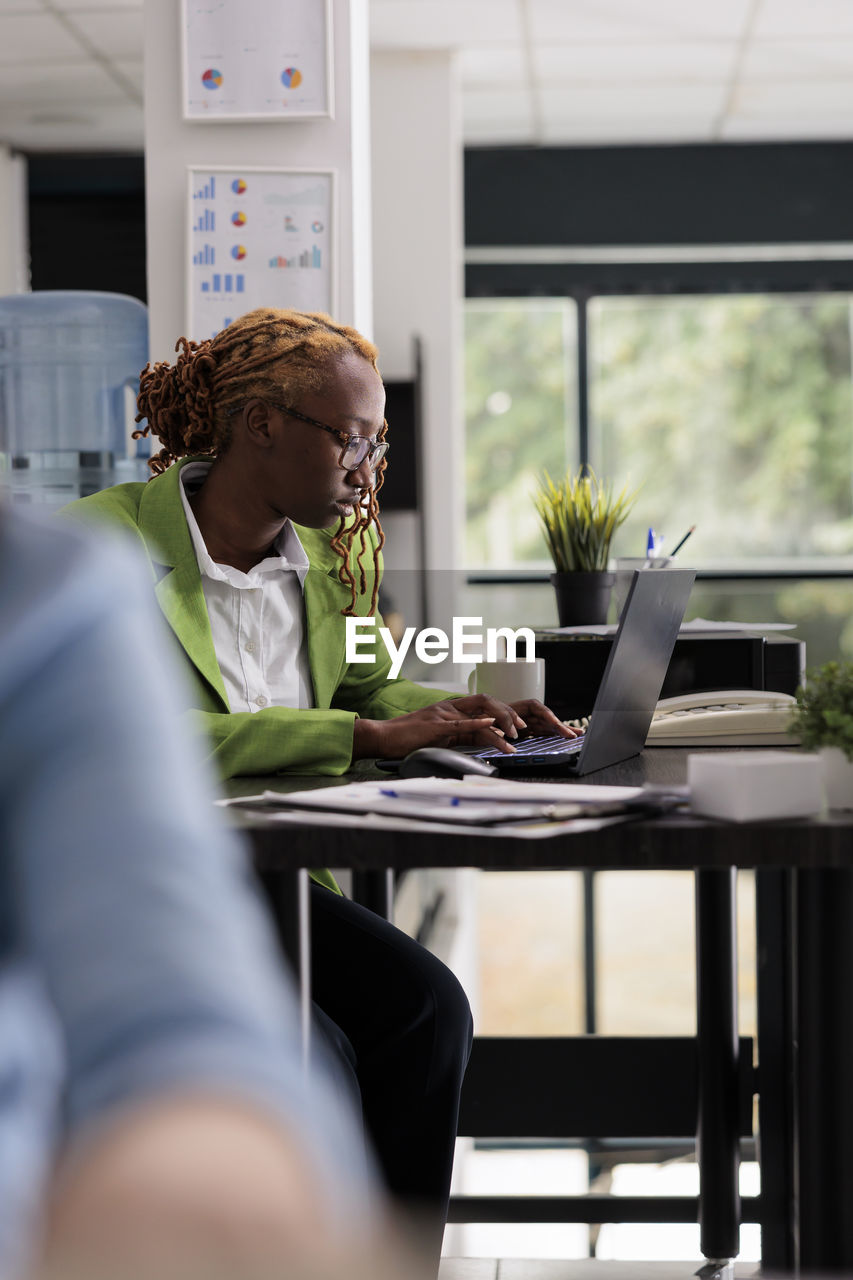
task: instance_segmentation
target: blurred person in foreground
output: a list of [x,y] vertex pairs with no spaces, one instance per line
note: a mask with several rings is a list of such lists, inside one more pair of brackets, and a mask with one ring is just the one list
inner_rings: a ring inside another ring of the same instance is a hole
[[11,511],[0,496],[0,1277],[46,1280],[265,1280],[269,1277],[389,1276],[411,1272],[413,1260],[394,1245],[346,1089],[321,1060],[303,1071],[295,994],[284,975],[276,942],[250,881],[243,848],[217,819],[211,785],[174,711],[184,701],[136,558],[119,545],[93,544],[82,530],[53,527]]

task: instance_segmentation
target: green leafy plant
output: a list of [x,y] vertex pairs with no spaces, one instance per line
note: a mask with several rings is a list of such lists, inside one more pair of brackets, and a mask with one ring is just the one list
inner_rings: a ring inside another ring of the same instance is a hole
[[626,487],[614,497],[612,487],[599,481],[591,470],[582,468],[575,474],[570,472],[556,485],[547,471],[534,496],[534,502],[545,533],[548,548],[557,572],[564,573],[606,570],[613,535],[626,519],[637,496],[637,492],[628,494]]
[[811,751],[824,747],[836,747],[843,751],[848,760],[853,761],[853,662],[830,661],[807,674],[805,685],[798,688],[796,695],[797,704],[792,713],[791,729],[799,735],[802,747]]

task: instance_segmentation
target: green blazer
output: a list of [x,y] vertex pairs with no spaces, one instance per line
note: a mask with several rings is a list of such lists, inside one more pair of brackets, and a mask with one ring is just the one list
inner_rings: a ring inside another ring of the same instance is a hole
[[[386,719],[427,706],[448,695],[421,687],[406,679],[388,679],[391,662],[376,632],[376,664],[347,664],[345,656],[345,619],[341,611],[350,601],[350,590],[338,580],[339,557],[331,547],[331,531],[295,527],[311,564],[303,587],[309,662],[314,694],[314,709],[303,710],[269,706],[255,713],[231,712],[216,657],[195,553],[180,498],[178,473],[189,457],[148,482],[124,483],[69,504],[62,514],[102,529],[105,523],[123,528],[140,542],[150,563],[159,605],[187,661],[192,679],[190,717],[197,732],[210,743],[212,757],[222,777],[280,772],[338,775],[350,768],[355,718]],[[356,609],[361,616],[368,613],[373,583],[372,558],[368,551],[363,557],[367,570],[366,590],[358,595]]]

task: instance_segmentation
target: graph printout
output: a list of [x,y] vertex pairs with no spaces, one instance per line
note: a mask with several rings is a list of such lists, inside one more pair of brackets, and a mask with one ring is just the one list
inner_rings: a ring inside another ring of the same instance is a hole
[[189,175],[188,335],[197,341],[211,337],[238,316],[257,307],[278,307],[334,313],[333,263],[331,259],[333,192],[333,173],[319,172],[248,169],[190,168]]
[[212,0],[182,0],[184,118],[194,121],[240,119],[285,119],[331,115],[330,36],[330,0]]

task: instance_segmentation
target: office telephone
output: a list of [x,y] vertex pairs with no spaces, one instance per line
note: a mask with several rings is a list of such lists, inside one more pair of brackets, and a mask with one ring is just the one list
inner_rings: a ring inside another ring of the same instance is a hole
[[796,745],[799,739],[788,731],[791,712],[797,701],[791,695],[769,690],[742,689],[695,692],[658,701],[646,741],[649,746],[745,746]]

